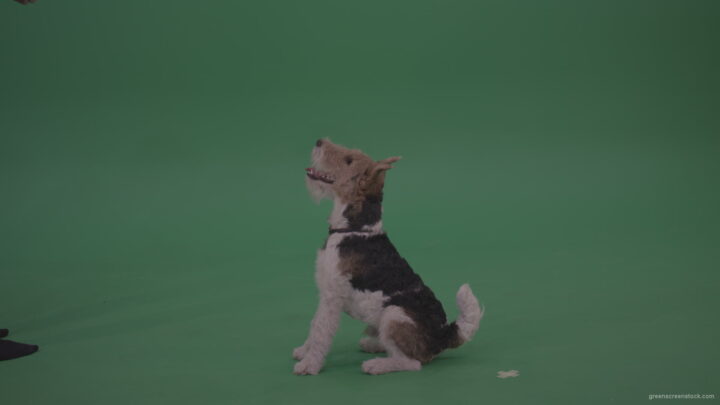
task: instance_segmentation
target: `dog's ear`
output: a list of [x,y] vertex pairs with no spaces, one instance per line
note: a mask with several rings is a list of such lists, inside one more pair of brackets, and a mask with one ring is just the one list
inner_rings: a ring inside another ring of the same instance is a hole
[[382,193],[384,182],[385,172],[393,167],[391,164],[401,159],[401,157],[391,157],[377,162],[366,171],[360,183],[362,193],[366,195],[378,195]]
[[396,157],[392,157],[375,162],[375,163],[372,167],[368,169],[367,176],[370,179],[383,175],[385,171],[389,170],[389,169],[393,168],[392,163],[399,161],[402,158],[397,156]]
[[402,158],[398,156],[395,156],[378,161],[373,169],[376,171],[385,171],[390,169],[393,168],[392,164],[398,161]]

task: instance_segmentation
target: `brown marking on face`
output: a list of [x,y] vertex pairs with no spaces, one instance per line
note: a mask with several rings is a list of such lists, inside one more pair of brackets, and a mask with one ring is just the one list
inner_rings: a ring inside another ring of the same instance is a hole
[[[310,177],[315,182],[314,186],[329,188],[342,202],[351,206],[350,210],[361,210],[362,202],[368,199],[382,200],[382,193],[386,171],[392,168],[391,164],[401,158],[397,157],[390,158],[380,161],[375,161],[363,152],[357,149],[350,149],[333,143],[327,139],[318,141],[313,151],[313,168],[309,169]],[[317,180],[312,178],[320,176],[323,180]]]
[[433,359],[434,355],[428,351],[427,345],[417,326],[408,322],[395,321],[388,324],[388,336],[405,355],[422,363],[427,363]]

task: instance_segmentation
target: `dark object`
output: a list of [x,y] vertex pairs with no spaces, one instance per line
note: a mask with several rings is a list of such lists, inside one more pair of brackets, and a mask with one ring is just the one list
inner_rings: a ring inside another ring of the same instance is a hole
[[25,4],[33,3],[37,0],[16,0],[18,3]]
[[370,230],[355,229],[347,228],[329,228],[329,234],[338,233],[368,233],[373,232]]
[[8,360],[17,358],[29,355],[39,350],[39,346],[35,345],[32,345],[16,342],[9,340],[0,340],[0,360]]
[[9,333],[8,329],[0,329],[0,356],[0,360],[8,360],[26,356],[34,353],[39,350],[39,346],[21,343],[9,340],[3,340],[2,338],[6,337]]
[[317,146],[315,147],[320,147],[322,145],[323,141],[322,139],[318,139],[315,144]]

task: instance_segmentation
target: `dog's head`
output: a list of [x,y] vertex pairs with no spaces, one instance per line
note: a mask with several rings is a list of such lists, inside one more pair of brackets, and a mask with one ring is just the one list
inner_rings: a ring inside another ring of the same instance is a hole
[[391,164],[398,161],[401,157],[393,157],[379,161],[375,161],[358,149],[349,149],[333,143],[327,139],[322,139],[317,141],[312,153],[312,166],[306,169],[306,183],[311,194],[317,201],[324,198],[337,199],[346,204],[351,204],[368,200],[381,201],[385,175],[386,171],[392,168]]

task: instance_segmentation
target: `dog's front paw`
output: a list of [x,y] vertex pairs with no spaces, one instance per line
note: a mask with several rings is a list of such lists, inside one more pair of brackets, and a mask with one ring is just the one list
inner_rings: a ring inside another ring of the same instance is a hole
[[304,360],[297,362],[294,367],[294,374],[299,375],[317,375],[322,368],[322,362],[314,361],[308,359],[304,359]]
[[293,358],[298,361],[303,359],[305,356],[307,352],[307,345],[301,345],[303,346],[298,347],[293,350]]

